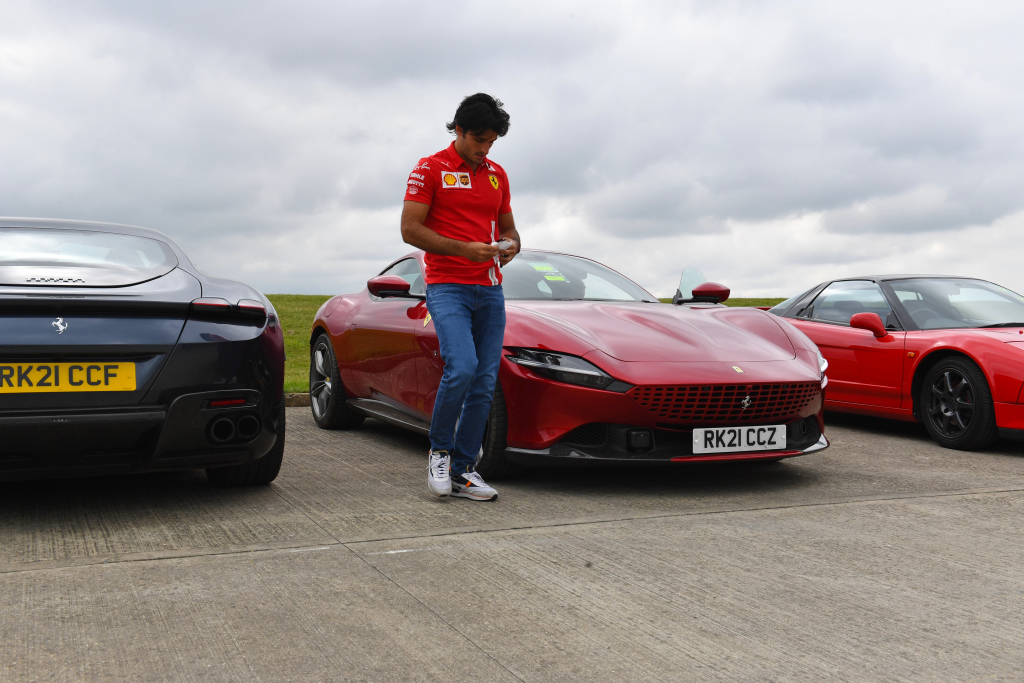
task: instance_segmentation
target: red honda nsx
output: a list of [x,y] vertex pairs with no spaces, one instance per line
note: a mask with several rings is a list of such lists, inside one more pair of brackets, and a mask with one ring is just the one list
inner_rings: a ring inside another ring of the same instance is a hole
[[[564,254],[524,250],[502,270],[507,316],[502,364],[477,469],[486,477],[503,476],[520,465],[567,463],[664,463],[717,460],[777,460],[827,448],[823,430],[824,361],[811,341],[790,324],[761,310],[721,306],[730,290],[710,282],[696,287],[692,298],[665,305],[626,277],[592,260]],[[390,264],[359,293],[332,297],[316,314],[311,336],[310,392],[313,416],[321,428],[353,428],[369,416],[426,434],[444,363],[425,302],[422,251]]]
[[826,409],[922,422],[932,438],[943,447],[968,450],[991,446],[999,437],[1024,441],[1024,297],[992,283],[978,279],[937,276],[898,275],[894,276],[869,276],[825,282],[774,307],[770,311],[796,326],[815,342],[828,362],[829,385]]

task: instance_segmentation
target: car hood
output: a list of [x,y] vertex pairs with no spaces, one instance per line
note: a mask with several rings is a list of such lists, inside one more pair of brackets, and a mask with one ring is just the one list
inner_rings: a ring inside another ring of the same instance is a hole
[[573,301],[557,302],[516,300],[508,303],[509,313],[530,317],[535,325],[540,322],[560,328],[606,354],[621,361],[652,362],[706,362],[710,361],[743,362],[791,360],[795,357],[795,350],[788,336],[770,316],[757,309],[715,306],[692,307],[644,303],[614,303]]

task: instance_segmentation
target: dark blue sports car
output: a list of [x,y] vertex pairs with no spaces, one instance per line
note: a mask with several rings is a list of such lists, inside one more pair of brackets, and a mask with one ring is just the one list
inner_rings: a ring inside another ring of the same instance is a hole
[[121,225],[51,220],[0,218],[0,480],[204,468],[211,483],[227,486],[266,484],[276,477],[281,465],[285,438],[283,337],[274,307],[260,292],[242,283],[209,277],[198,270],[178,246],[158,231]]

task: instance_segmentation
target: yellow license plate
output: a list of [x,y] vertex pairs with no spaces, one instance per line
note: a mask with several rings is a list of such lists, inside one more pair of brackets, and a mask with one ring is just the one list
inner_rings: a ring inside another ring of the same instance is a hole
[[0,394],[25,393],[115,391],[136,391],[135,363],[84,362],[74,363],[0,363]]

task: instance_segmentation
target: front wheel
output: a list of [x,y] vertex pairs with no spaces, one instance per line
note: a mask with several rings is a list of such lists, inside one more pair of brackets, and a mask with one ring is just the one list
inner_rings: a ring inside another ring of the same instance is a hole
[[949,357],[938,362],[927,374],[922,385],[920,397],[920,413],[925,426],[931,437],[942,447],[959,450],[973,450],[990,446],[999,439],[990,389],[984,375],[978,366],[970,359],[959,357]]
[[350,429],[360,426],[366,417],[350,409],[346,402],[346,396],[329,336],[325,333],[319,336],[311,349],[309,378],[311,410],[316,424],[322,429]]
[[486,479],[500,479],[514,474],[519,468],[508,460],[505,454],[507,431],[507,410],[500,382],[496,382],[494,395],[484,434],[482,446],[475,468]]

